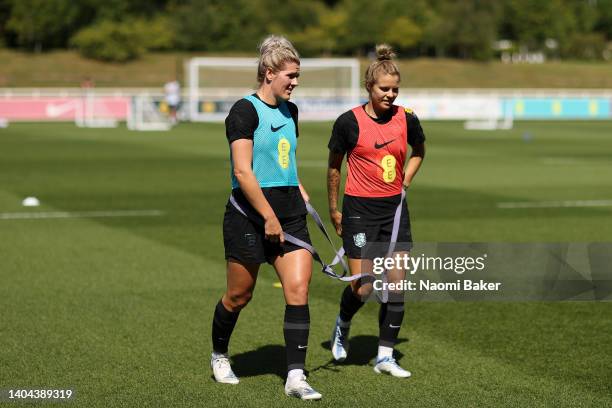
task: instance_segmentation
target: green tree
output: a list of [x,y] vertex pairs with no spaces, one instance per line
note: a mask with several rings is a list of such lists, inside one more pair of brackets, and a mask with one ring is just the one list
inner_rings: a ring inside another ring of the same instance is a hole
[[535,1],[529,0],[506,0],[503,23],[503,32],[511,39],[517,41],[520,46],[525,46],[532,50],[538,50],[543,48],[546,39],[555,39],[562,45],[571,34],[576,31],[576,19],[571,8],[562,0]]
[[606,45],[605,33],[596,32],[595,28],[598,22],[599,16],[599,12],[596,1],[581,1],[579,2],[566,0],[567,4],[566,6],[571,12],[574,19],[573,31],[568,33],[565,41],[560,45],[561,56],[568,58],[590,59],[593,60],[602,58]]
[[77,33],[71,40],[71,45],[77,49],[86,57],[106,61],[123,62],[138,58],[147,50],[162,50],[171,48],[174,43],[174,32],[170,27],[168,17],[159,16],[150,19],[136,18],[123,21],[104,21],[85,28]]
[[6,45],[9,41],[7,34],[6,25],[8,20],[10,16],[11,6],[8,0],[0,0],[0,47]]
[[253,51],[265,35],[273,33],[278,34],[284,34],[290,37],[294,34],[299,37],[301,33],[316,26],[325,7],[321,1],[286,0],[282,2],[274,0],[186,0],[179,3],[175,3],[171,7],[177,33],[177,42],[180,47],[193,50],[218,51],[226,50]]
[[485,60],[492,57],[492,44],[497,38],[497,32],[499,17],[501,10],[496,0],[466,0],[461,2],[445,1],[439,1],[434,3],[431,10],[427,12],[429,22],[423,36],[426,44],[429,48],[434,49],[437,56],[454,56],[459,58]]
[[566,42],[562,48],[561,55],[566,58],[573,58],[589,60],[599,60],[603,58],[606,45],[605,36],[601,33],[594,32],[584,33],[579,32],[573,34]]
[[372,50],[376,44],[387,42],[400,52],[416,47],[421,39],[423,32],[423,23],[426,19],[423,14],[425,2],[421,0],[410,1],[400,0],[382,0],[374,2],[366,0],[341,0],[333,9],[342,14],[344,27],[336,32],[341,32],[342,36],[336,40],[336,50],[341,53],[362,55]]
[[264,22],[259,21],[258,12],[256,8],[256,2],[251,2],[247,0],[189,0],[184,3],[174,7],[172,13],[177,39],[177,44],[180,48],[190,50],[216,51],[223,50],[254,50],[266,30]]
[[327,7],[322,9],[319,16],[319,20],[316,24],[306,27],[303,31],[292,33],[290,38],[298,49],[301,54],[308,56],[313,56],[322,54],[329,55],[337,52],[339,45],[348,36],[347,23],[347,13],[339,8],[328,9]]
[[608,41],[612,41],[612,0],[598,0],[596,5],[598,19],[595,25],[595,29],[605,35]]
[[285,0],[281,2],[277,0],[250,0],[255,5],[254,10],[256,16],[254,16],[254,22],[263,22],[268,31],[272,33],[282,33],[287,34],[300,32],[309,27],[318,23],[325,6],[321,1],[317,0],[304,1],[302,0]]
[[136,17],[150,18],[165,12],[169,4],[169,0],[82,0],[92,12],[96,21],[120,21],[132,19]]
[[342,0],[336,7],[344,11],[347,17],[345,21],[346,36],[340,39],[338,46],[338,51],[348,53],[355,53],[363,55],[372,49],[378,43],[383,41],[386,26],[384,23],[389,16],[386,11],[387,0],[378,1],[360,0]]
[[146,49],[142,41],[143,39],[139,32],[134,31],[132,24],[123,22],[104,21],[102,22],[85,28],[77,33],[71,40],[71,45],[77,48],[83,56],[104,61],[123,62],[138,58]]
[[383,33],[383,41],[393,46],[399,50],[408,49],[416,45],[419,41],[422,35],[422,30],[410,17],[404,16],[398,16],[390,22],[388,28]]
[[10,16],[6,24],[6,29],[14,34],[17,45],[29,49],[37,51],[52,47],[64,47],[72,34],[80,26],[85,9],[80,2],[69,0],[12,0]]

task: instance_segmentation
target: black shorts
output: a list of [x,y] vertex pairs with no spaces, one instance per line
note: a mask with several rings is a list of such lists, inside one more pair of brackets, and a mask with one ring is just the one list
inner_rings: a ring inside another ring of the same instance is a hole
[[[226,260],[231,258],[246,264],[253,264],[272,263],[276,256],[303,248],[294,244],[287,242],[283,244],[273,243],[265,239],[264,226],[252,221],[236,210],[232,204],[228,202],[223,220],[223,234]],[[311,245],[305,214],[292,217],[279,219],[283,231]]]
[[[391,238],[393,226],[393,217],[381,222],[374,222],[358,218],[351,217],[350,214],[343,213],[342,222],[342,230],[343,246],[348,257],[355,259],[370,259],[386,256]],[[412,240],[411,229],[408,208],[404,200],[402,211],[396,246],[393,252],[406,251],[410,251],[413,245]]]

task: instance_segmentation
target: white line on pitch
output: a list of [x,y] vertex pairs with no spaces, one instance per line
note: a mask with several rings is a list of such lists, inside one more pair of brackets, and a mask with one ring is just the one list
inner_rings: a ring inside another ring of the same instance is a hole
[[574,201],[552,201],[530,202],[505,202],[497,203],[498,208],[508,209],[527,208],[558,208],[581,207],[605,207],[612,206],[612,200],[576,200]]
[[139,217],[160,216],[164,215],[164,212],[159,210],[120,210],[116,211],[97,211],[75,212],[29,212],[7,213],[0,213],[0,219],[4,220],[27,219],[55,219],[78,218],[97,218],[120,217]]

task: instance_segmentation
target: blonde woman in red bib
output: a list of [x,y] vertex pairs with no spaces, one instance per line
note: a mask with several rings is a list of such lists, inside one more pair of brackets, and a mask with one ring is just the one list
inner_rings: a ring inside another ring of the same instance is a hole
[[[425,152],[425,137],[417,116],[409,109],[393,104],[399,93],[400,72],[393,60],[395,55],[389,46],[383,44],[376,47],[377,59],[366,69],[365,86],[369,96],[368,102],[344,113],[335,122],[329,143],[328,194],[330,217],[336,231],[342,238],[352,276],[372,269],[372,258],[385,257],[394,227],[394,214],[401,204],[401,216],[396,226],[398,233],[394,254],[406,254],[413,247],[407,204],[402,199],[402,189],[408,188],[421,165]],[[411,373],[399,366],[393,356],[393,348],[397,340],[404,314],[404,304],[402,296],[395,296],[387,303],[381,303],[379,317],[379,345],[374,372],[386,373],[396,377],[410,377]],[[341,294],[339,314],[334,325],[331,343],[333,357],[337,362],[347,359],[349,344],[348,339],[351,321],[373,290],[372,279],[353,280]],[[338,200],[342,160],[347,156],[347,177],[341,212],[338,206]],[[408,155],[408,145],[412,149]]]

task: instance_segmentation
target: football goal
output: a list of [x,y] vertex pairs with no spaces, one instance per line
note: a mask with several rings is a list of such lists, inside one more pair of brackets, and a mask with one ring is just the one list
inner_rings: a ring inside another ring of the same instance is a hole
[[110,108],[106,105],[105,98],[98,96],[92,91],[86,91],[81,98],[75,101],[75,123],[78,127],[95,128],[108,128],[117,127],[118,123]]
[[[511,107],[507,106],[505,109],[497,108],[481,110],[481,117],[470,119],[464,122],[464,129],[469,130],[507,130],[513,128],[513,113]],[[496,104],[501,106],[501,103]]]
[[164,131],[169,130],[172,126],[171,120],[168,115],[160,111],[159,106],[161,102],[161,97],[156,98],[148,94],[142,94],[134,95],[131,99],[128,111],[127,126],[129,130],[144,131]]
[[[191,121],[220,121],[224,120],[233,104],[239,99],[254,92],[257,87],[256,74],[258,60],[249,58],[192,58],[187,65],[188,101],[188,114]],[[292,94],[292,101],[298,105],[300,120],[327,120],[334,119],[343,112],[360,103],[360,74],[359,61],[355,59],[301,59],[299,85]]]

